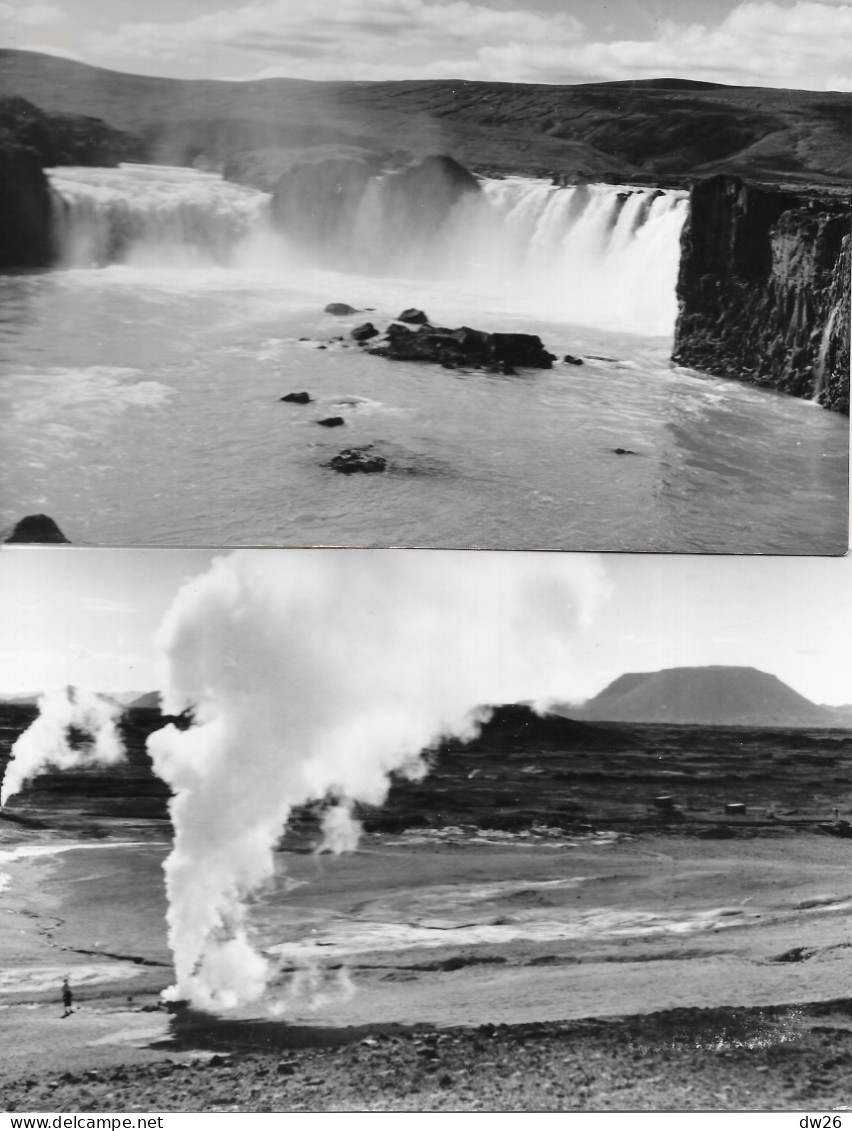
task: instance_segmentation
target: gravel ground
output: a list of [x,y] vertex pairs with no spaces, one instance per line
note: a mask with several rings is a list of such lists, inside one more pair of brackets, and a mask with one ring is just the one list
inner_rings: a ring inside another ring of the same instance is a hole
[[279,1047],[270,1047],[266,1029],[256,1035],[266,1046],[262,1051],[247,1049],[248,1031],[240,1038],[204,1018],[176,1019],[174,1044],[156,1062],[115,1064],[101,1069],[0,1080],[0,1108],[6,1111],[82,1112],[471,1111],[655,1111],[850,1110],[852,1100],[852,999],[826,1003],[765,1009],[683,1009],[627,1018],[448,1030],[408,1029],[369,1035],[342,1030],[298,1034],[281,1025]]

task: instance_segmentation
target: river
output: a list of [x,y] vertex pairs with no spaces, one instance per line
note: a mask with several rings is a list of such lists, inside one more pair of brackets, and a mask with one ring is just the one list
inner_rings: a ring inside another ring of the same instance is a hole
[[[65,263],[54,271],[0,276],[0,429],[0,527],[28,513],[49,513],[74,543],[110,545],[411,546],[685,552],[840,553],[846,548],[848,420],[807,402],[671,365],[678,241],[687,202],[678,195],[601,186],[567,191],[520,180],[491,181],[481,201],[463,206],[441,251],[453,269],[436,272],[434,262],[396,258],[393,274],[318,267],[286,246],[264,223],[266,196],[193,170],[55,170],[52,183],[66,203]],[[369,355],[350,340],[348,331],[368,318],[381,327],[410,305],[425,309],[435,324],[536,333],[559,359],[570,353],[585,361],[507,376],[392,361]],[[342,448],[373,443],[390,464],[386,474],[342,476],[323,465]],[[358,230],[362,248],[378,248],[382,216]],[[360,313],[341,318],[324,312],[327,302],[349,302]],[[282,395],[306,389],[315,401],[307,406],[279,402]],[[344,427],[322,429],[317,419],[343,416]]]

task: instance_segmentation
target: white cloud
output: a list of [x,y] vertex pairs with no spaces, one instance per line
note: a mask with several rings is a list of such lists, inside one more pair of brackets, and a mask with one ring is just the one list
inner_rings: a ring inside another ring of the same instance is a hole
[[212,49],[225,49],[268,58],[276,73],[315,78],[414,77],[435,70],[459,74],[474,61],[479,48],[509,42],[528,45],[532,51],[554,39],[564,43],[576,42],[584,27],[572,15],[539,13],[531,9],[502,11],[465,0],[327,0],[319,16],[298,0],[258,0],[243,7],[207,14],[182,22],[125,24],[112,32],[94,32],[86,39],[91,50],[100,55],[147,59],[202,57]]
[[252,0],[247,4],[181,21],[124,23],[113,31],[91,31],[85,39],[89,52],[111,62],[127,59],[220,68],[242,78],[285,76],[320,79],[385,79],[446,77],[554,83],[590,80],[677,76],[736,84],[838,89],[852,88],[852,3],[848,0],[744,0],[716,24],[686,24],[671,20],[659,22],[652,39],[590,39],[573,15],[525,9],[496,10],[477,0],[327,0],[320,12],[298,0]]
[[0,2],[0,23],[7,28],[28,28],[39,27],[64,20],[65,16],[61,9],[55,5],[35,3],[29,3],[25,0],[21,2]]

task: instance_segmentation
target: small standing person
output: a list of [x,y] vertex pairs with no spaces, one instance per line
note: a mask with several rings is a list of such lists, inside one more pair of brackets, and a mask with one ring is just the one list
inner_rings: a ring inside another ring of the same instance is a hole
[[73,1011],[72,1007],[73,997],[67,976],[62,982],[62,998],[65,1011],[63,1015],[63,1018],[67,1017]]

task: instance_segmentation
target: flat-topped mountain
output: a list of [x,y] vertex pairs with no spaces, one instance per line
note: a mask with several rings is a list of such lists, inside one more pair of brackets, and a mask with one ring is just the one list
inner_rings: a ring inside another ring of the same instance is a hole
[[751,667],[713,665],[696,667],[680,667],[645,673],[627,673],[617,678],[595,697],[578,707],[561,707],[560,713],[576,719],[620,722],[688,724],[718,726],[828,727],[850,725],[845,710],[815,704],[773,675]]
[[847,183],[852,175],[852,94],[728,86],[674,79],[556,85],[454,80],[319,82],[282,78],[246,82],[166,79],[114,72],[40,53],[0,49],[0,96],[21,96],[45,111],[91,116],[144,142],[149,160],[188,165],[197,159],[219,166],[249,152],[256,155],[250,165],[280,169],[284,154],[300,156],[319,147],[351,147],[401,159],[444,151],[477,171],[660,180],[723,172],[761,179],[819,183]]

